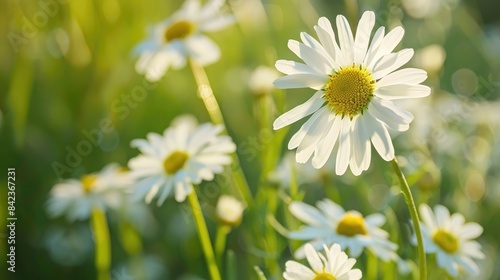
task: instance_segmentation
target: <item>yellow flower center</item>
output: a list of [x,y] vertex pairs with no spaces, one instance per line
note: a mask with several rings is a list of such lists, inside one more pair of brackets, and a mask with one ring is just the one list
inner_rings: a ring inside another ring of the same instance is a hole
[[447,231],[440,229],[434,233],[433,237],[433,241],[442,249],[448,253],[452,254],[456,252],[459,248],[459,243],[457,237],[451,233]]
[[323,273],[316,274],[316,276],[312,279],[315,280],[336,280],[336,278],[332,275],[328,273],[322,272]]
[[164,35],[164,39],[168,42],[169,42],[176,39],[181,39],[185,38],[194,33],[195,29],[195,27],[193,23],[186,21],[178,21],[173,24],[167,28]]
[[362,235],[366,235],[367,233],[366,225],[362,216],[356,213],[346,213],[342,218],[338,224],[337,229],[337,233],[343,235],[347,236]]
[[181,169],[183,168],[189,156],[185,153],[180,151],[174,151],[164,160],[163,165],[164,169],[167,174],[172,175],[176,173]]
[[86,175],[82,177],[81,181],[84,192],[88,193],[92,191],[95,186],[94,187],[95,180],[96,182],[97,176],[95,175]]
[[368,106],[374,94],[375,82],[370,73],[367,69],[359,66],[349,66],[338,71],[330,76],[330,80],[327,84],[325,91],[325,98],[331,108],[337,115],[348,116],[351,118],[362,113]]

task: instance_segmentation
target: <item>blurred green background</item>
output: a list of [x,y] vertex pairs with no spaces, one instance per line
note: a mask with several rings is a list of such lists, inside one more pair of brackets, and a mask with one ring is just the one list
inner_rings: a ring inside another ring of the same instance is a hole
[[[167,17],[180,7],[183,1],[132,1],[104,0],[100,1],[54,0],[29,1],[7,0],[0,3],[0,30],[2,35],[0,73],[0,147],[1,169],[0,175],[1,279],[92,279],[95,274],[93,263],[93,245],[87,221],[69,224],[63,219],[51,220],[46,216],[45,205],[49,190],[58,180],[100,170],[106,164],[114,161],[123,165],[139,152],[129,146],[131,139],[144,137],[149,132],[162,132],[175,116],[188,113],[196,116],[200,122],[210,121],[202,103],[196,96],[196,86],[189,68],[168,72],[160,82],[151,85],[135,72],[132,51],[135,45],[145,38],[147,27]],[[355,23],[363,10],[375,10],[378,26],[394,27],[403,24],[406,33],[401,46],[414,48],[417,52],[410,65],[428,70],[429,78],[425,83],[434,89],[430,98],[403,104],[416,116],[409,132],[395,138],[396,151],[415,186],[413,190],[417,200],[443,204],[465,215],[466,220],[479,222],[486,229],[480,240],[488,259],[480,263],[483,279],[500,279],[499,228],[500,190],[500,124],[498,116],[500,109],[500,5],[499,1],[419,0],[380,0],[354,1],[250,0],[228,0],[227,10],[235,13],[238,23],[225,30],[208,35],[221,47],[221,61],[205,68],[221,106],[230,134],[239,146],[240,161],[254,193],[261,187],[269,188],[258,154],[266,141],[260,133],[260,98],[253,94],[248,83],[253,70],[260,65],[272,67],[277,59],[296,59],[286,46],[289,39],[298,39],[301,31],[314,34],[313,26],[321,15],[334,21],[336,14],[344,14]],[[183,219],[180,205],[172,200],[160,207],[150,206],[154,218],[141,229],[142,252],[139,258],[149,272],[149,279],[197,279],[192,277],[208,277],[193,223]],[[355,208],[365,214],[393,209],[401,223],[407,223],[404,201],[392,194],[392,186],[396,184],[388,164],[374,156],[369,171],[357,178],[349,175],[339,178],[327,171],[331,185],[338,189],[345,209]],[[292,255],[282,237],[276,233],[278,251],[269,253],[262,236],[255,235],[254,247],[241,245],[245,236],[269,227],[263,212],[252,211],[241,227],[230,233],[228,245],[236,254],[238,276],[242,279],[256,278],[251,267],[258,264],[269,277],[279,275],[268,263],[273,260],[280,268]],[[16,274],[5,270],[6,235],[7,167],[16,167]],[[81,163],[58,176],[53,167],[54,162],[65,164],[69,149],[76,149],[87,133],[99,128],[101,121],[111,119],[113,130],[104,135],[104,141],[81,159]],[[110,216],[113,255],[112,264],[112,279],[127,279],[131,259],[119,237],[119,228]],[[303,89],[284,93],[272,91],[275,106],[267,123],[284,110],[307,99],[312,90]],[[301,188],[308,204],[329,194],[329,190],[316,184],[307,184]],[[126,100],[137,87],[148,88],[146,98],[131,105]],[[412,258],[412,247],[406,246],[400,254]],[[126,106],[129,113],[117,112],[116,106]],[[278,198],[279,210],[283,212],[283,200]],[[207,217],[213,231],[213,218]],[[299,123],[289,130],[297,131]],[[212,203],[214,198],[201,198]]]

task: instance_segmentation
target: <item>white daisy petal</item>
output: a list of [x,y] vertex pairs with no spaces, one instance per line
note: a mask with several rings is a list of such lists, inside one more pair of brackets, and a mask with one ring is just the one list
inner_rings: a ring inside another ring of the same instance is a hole
[[208,65],[213,63],[220,59],[220,49],[212,40],[207,37],[203,35],[195,35],[186,39],[185,42],[191,58],[198,64],[202,66]]
[[427,74],[424,70],[412,68],[405,68],[407,69],[402,69],[394,72],[384,77],[379,81],[377,83],[377,87],[381,88],[382,87],[401,84],[413,85],[417,85],[422,82],[427,78]]
[[323,139],[318,142],[314,155],[312,162],[313,166],[318,169],[324,166],[327,161],[331,155],[333,149],[337,141],[340,132],[341,126],[341,122],[342,124],[341,118],[337,117],[333,117],[333,122],[328,131],[324,136]]
[[383,77],[399,68],[408,62],[412,58],[414,53],[413,49],[404,49],[399,52],[387,55],[380,60],[375,65],[372,74],[373,79],[377,80]]
[[308,161],[312,155],[318,143],[326,132],[326,128],[329,124],[329,112],[326,110],[322,110],[323,112],[314,123],[312,123],[310,128],[304,136],[297,149],[296,158],[297,162],[304,163]]
[[293,52],[307,64],[319,72],[327,75],[331,73],[333,68],[328,63],[326,59],[322,54],[310,47],[304,44],[294,40],[289,40],[288,44],[288,48]]
[[[320,54],[323,58],[327,60],[330,65],[333,69],[337,69],[340,68],[340,67],[337,62],[335,62],[333,58],[329,55],[323,47],[318,41],[308,34],[302,31],[300,35],[303,42],[303,43],[311,48]],[[332,71],[330,70],[329,74]]]
[[360,20],[357,28],[355,40],[354,45],[354,63],[357,65],[361,64],[366,54],[368,48],[370,36],[372,30],[375,23],[375,13],[370,11],[365,11]]
[[375,95],[388,100],[394,100],[410,98],[421,98],[430,95],[431,90],[428,86],[422,85],[392,85],[390,86],[386,86],[379,88],[375,91]]
[[338,32],[340,47],[346,61],[343,62],[346,64],[353,64],[353,49],[354,41],[350,26],[346,18],[341,15],[336,16],[336,21]]
[[409,123],[407,122],[392,110],[386,110],[386,107],[384,107],[377,101],[375,100],[369,105],[368,112],[373,118],[377,119],[383,123],[387,125],[387,127],[396,131],[406,131],[409,127]]
[[296,74],[280,77],[272,83],[278,88],[282,89],[305,88],[309,87],[310,88],[318,90],[322,88],[325,84],[328,78],[327,76],[322,76],[314,74]]
[[384,56],[392,52],[394,49],[400,42],[404,35],[404,30],[402,27],[398,26],[392,30],[383,38],[377,51],[372,60],[370,66],[369,64],[370,70],[376,62]]
[[323,91],[318,91],[307,101],[283,114],[274,121],[272,128],[276,130],[291,124],[315,112],[323,105],[324,101],[322,98],[323,94]]
[[320,76],[325,75],[321,73],[316,70],[310,66],[306,64],[300,63],[294,61],[286,60],[278,60],[275,65],[276,69],[281,72],[288,75],[299,74],[314,74]]
[[292,137],[289,142],[288,147],[288,149],[293,149],[298,147],[311,127],[316,121],[319,117],[323,115],[327,109],[326,105],[315,112],[301,127]]
[[316,226],[321,225],[328,224],[328,220],[315,208],[309,205],[299,201],[295,201],[289,204],[289,208],[290,212],[296,217],[302,221],[309,224],[316,225]]
[[373,67],[373,65],[377,62],[374,59],[376,55],[384,37],[385,33],[385,29],[384,27],[380,27],[376,32],[368,49],[366,55],[364,59],[363,64],[366,65],[367,69],[371,71]]
[[322,45],[332,58],[340,65],[346,64],[342,53],[335,39],[335,32],[334,32],[330,22],[327,18],[321,17],[318,21],[318,26],[314,27],[316,31]]
[[389,134],[386,128],[378,120],[372,119],[370,121],[372,132],[370,136],[371,141],[373,145],[377,151],[384,160],[389,161],[394,158],[394,148]]
[[339,143],[339,152],[336,159],[336,175],[343,175],[346,171],[349,164],[350,152],[351,152],[349,135],[351,123],[348,117],[344,117],[341,122],[341,128],[338,141]]

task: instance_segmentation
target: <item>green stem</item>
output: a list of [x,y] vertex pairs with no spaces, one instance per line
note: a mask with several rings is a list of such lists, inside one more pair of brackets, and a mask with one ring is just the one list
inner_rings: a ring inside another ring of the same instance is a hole
[[[226,127],[224,119],[218,103],[215,97],[211,86],[203,67],[199,65],[192,60],[190,60],[190,64],[192,72],[198,87],[198,95],[202,100],[207,110],[211,120],[215,124],[221,124]],[[239,160],[235,152],[233,155],[232,175],[238,187],[241,196],[245,201],[248,206],[252,201],[252,195],[244,174],[240,167]]]
[[403,194],[411,216],[413,223],[417,240],[418,246],[418,250],[420,273],[420,280],[426,280],[427,278],[426,256],[425,254],[423,241],[419,218],[416,206],[413,198],[411,192],[410,188],[402,171],[395,157],[391,163],[399,179],[401,185],[401,189]]
[[377,257],[373,253],[369,251],[368,254],[367,259],[368,257],[367,264],[367,279],[378,279],[378,261]]
[[198,230],[198,234],[207,263],[210,275],[212,280],[221,280],[221,278],[210,239],[210,238],[202,211],[201,207],[198,200],[195,189],[188,195],[188,198]]
[[223,255],[225,250],[227,234],[228,234],[231,228],[227,225],[220,225],[217,230],[216,234],[215,245],[215,254],[219,267],[222,263]]
[[95,240],[95,262],[96,270],[98,275],[97,280],[110,280],[110,269],[111,251],[110,238],[109,231],[105,214],[103,210],[98,208],[93,208],[91,216],[91,224]]

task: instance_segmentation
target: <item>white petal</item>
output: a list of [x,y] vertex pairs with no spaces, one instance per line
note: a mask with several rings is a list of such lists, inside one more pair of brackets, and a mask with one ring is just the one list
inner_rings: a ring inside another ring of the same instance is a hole
[[363,13],[363,14],[360,20],[357,28],[355,40],[354,45],[354,62],[356,65],[360,65],[365,57],[368,46],[370,40],[370,36],[375,22],[375,16],[374,12],[367,11]]
[[365,170],[363,165],[366,161],[366,157],[371,155],[367,155],[367,152],[370,148],[370,142],[369,138],[364,130],[363,124],[360,121],[361,118],[357,118],[357,121],[353,121],[351,128],[350,137],[352,143],[351,146],[352,151],[351,152],[351,163],[355,163],[350,165],[352,173],[357,176],[361,174],[361,172]]
[[343,175],[347,169],[350,159],[350,151],[351,153],[349,134],[350,130],[351,122],[348,117],[344,117],[341,124],[341,128],[338,141],[339,141],[339,151],[337,155],[336,162],[336,175]]
[[305,88],[310,88],[318,90],[324,87],[328,79],[328,76],[324,75],[323,76],[314,74],[308,74],[295,74],[281,77],[277,79],[273,82],[274,86],[281,89]]
[[289,142],[288,147],[288,149],[293,149],[298,147],[298,146],[302,141],[307,133],[318,118],[324,114],[325,110],[328,110],[327,106],[324,106],[315,112],[301,127],[292,137]]
[[220,30],[230,25],[234,24],[236,20],[234,16],[232,15],[221,15],[211,18],[210,18],[199,24],[199,28],[203,31],[207,31],[211,32]]
[[189,183],[183,181],[179,181],[175,183],[175,198],[177,202],[182,202],[184,201],[186,196],[188,195],[193,191],[194,191]]
[[447,226],[449,223],[450,215],[449,210],[445,207],[439,204],[434,207],[434,211],[437,223],[437,226],[440,228],[447,228]]
[[201,35],[195,35],[188,37],[185,41],[187,47],[190,55],[193,60],[201,66],[205,66],[213,63],[220,59],[220,52],[219,48],[212,40],[205,36]]
[[394,72],[384,77],[376,83],[378,88],[393,85],[404,84],[413,85],[417,85],[422,82],[427,78],[427,74],[424,70],[413,68],[406,68]]
[[342,51],[346,60],[344,63],[349,64],[353,64],[353,51],[354,41],[350,26],[346,18],[341,15],[336,16],[336,21],[338,32],[340,47]]
[[300,201],[295,201],[290,203],[289,208],[290,211],[296,218],[309,225],[317,226],[328,225],[329,223],[327,219],[322,214],[322,213],[312,206],[309,205]]
[[376,55],[384,37],[385,33],[385,29],[384,27],[380,27],[376,32],[369,47],[363,62],[363,64],[367,66],[367,68],[371,71],[375,63],[374,59]]
[[422,85],[392,85],[390,86],[386,86],[379,88],[375,90],[375,95],[388,100],[406,99],[411,98],[421,98],[430,95],[431,90],[428,86]]
[[161,206],[170,193],[173,188],[173,180],[167,180],[167,181],[163,186],[159,197],[157,201],[157,205],[158,207]]
[[430,231],[434,230],[437,226],[437,224],[435,218],[431,209],[427,204],[421,204],[419,207],[420,214],[422,219],[429,229]]
[[337,221],[339,219],[345,214],[345,210],[339,205],[335,203],[329,199],[325,198],[325,199],[321,200],[316,203],[317,207],[331,220],[333,221]]
[[302,140],[297,149],[296,155],[296,159],[298,163],[303,163],[307,162],[314,152],[318,143],[328,131],[328,127],[330,123],[330,117],[332,113],[327,110],[323,110],[323,112],[316,121],[312,124],[310,128],[304,136]]
[[464,225],[461,230],[460,230],[456,233],[459,238],[467,240],[469,239],[473,239],[478,237],[482,234],[483,230],[483,229],[479,224],[470,222]]
[[318,254],[311,244],[307,244],[306,243],[305,248],[306,257],[310,265],[313,270],[318,272],[323,270],[323,265],[320,258],[319,258]]
[[324,166],[327,161],[330,157],[333,149],[337,141],[341,126],[341,118],[332,115],[333,120],[326,135],[319,141],[313,156],[312,163],[313,167],[318,169]]
[[323,93],[322,91],[318,91],[308,100],[302,104],[294,108],[283,114],[274,121],[273,125],[273,129],[277,130],[293,123],[317,111],[321,107],[324,102],[323,98],[322,100]]
[[316,70],[310,66],[309,65],[293,61],[287,60],[278,60],[275,65],[276,69],[281,72],[288,75],[299,74],[313,74],[321,76],[325,75],[321,73]]
[[333,67],[328,63],[326,58],[321,54],[317,51],[306,45],[294,40],[289,40],[288,45],[289,49],[293,52],[299,57],[307,64],[312,67],[317,71],[324,74],[331,74]]
[[318,26],[313,27],[316,31],[321,43],[330,56],[340,65],[345,65],[343,55],[335,39],[335,34],[331,25],[330,21],[325,17],[321,17],[318,21]]
[[359,116],[357,123],[358,127],[357,130],[358,136],[361,146],[362,149],[360,151],[363,156],[363,160],[359,168],[364,171],[368,169],[370,165],[371,161],[371,149],[370,138],[366,123],[366,118],[360,117]]
[[398,26],[389,32],[382,40],[380,45],[369,66],[369,69],[372,69],[373,65],[378,62],[378,60],[382,58],[384,56],[392,52],[394,49],[399,43],[403,37],[404,35],[404,30],[402,27]]
[[396,53],[393,53],[385,56],[380,60],[378,62],[374,67],[372,74],[373,79],[378,80],[383,77],[396,70],[408,62],[412,58],[414,53],[413,49],[404,49]]
[[315,39],[308,34],[302,31],[300,35],[303,42],[303,43],[311,48],[323,56],[328,62],[333,69],[339,69],[340,67],[334,60],[326,51],[320,43]]
[[389,134],[386,128],[382,124],[382,123],[375,119],[368,120],[371,123],[370,128],[372,131],[370,138],[373,145],[377,151],[384,160],[389,161],[394,158],[394,148]]
[[374,118],[378,120],[387,125],[387,127],[396,131],[404,131],[408,130],[409,126],[409,122],[407,122],[403,119],[397,114],[393,111],[385,107],[381,106],[379,102],[373,100],[370,104],[368,108],[368,113]]
[[389,117],[401,122],[402,123],[411,123],[414,117],[411,113],[397,106],[393,101],[382,99],[377,97],[373,97],[372,102],[374,106],[375,104],[376,109],[382,113],[386,114]]

